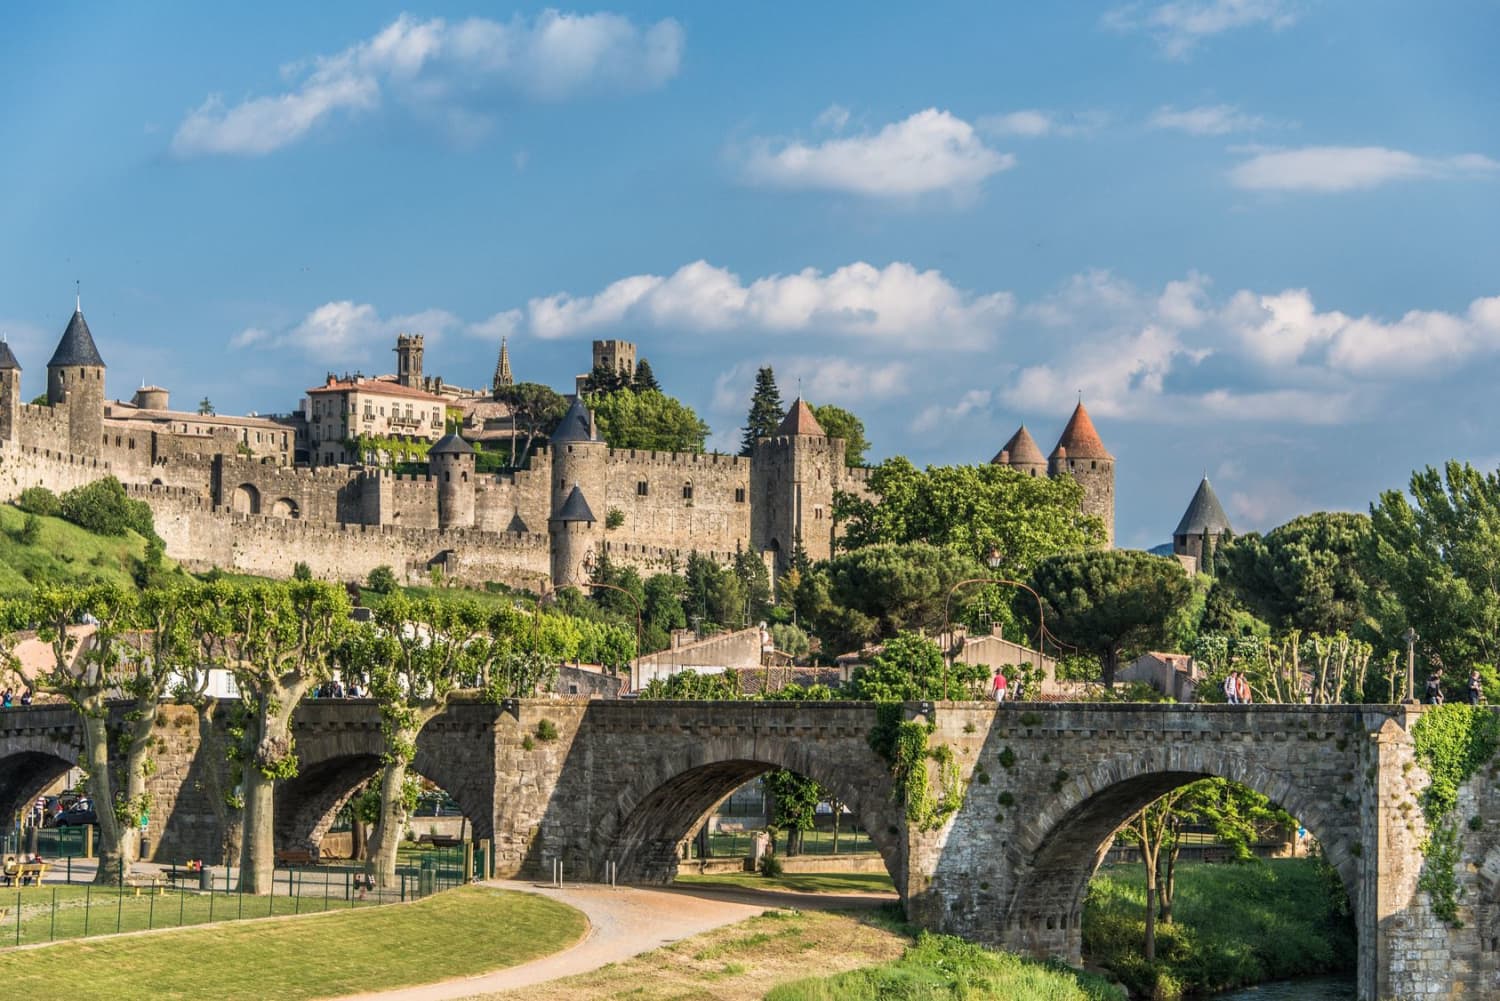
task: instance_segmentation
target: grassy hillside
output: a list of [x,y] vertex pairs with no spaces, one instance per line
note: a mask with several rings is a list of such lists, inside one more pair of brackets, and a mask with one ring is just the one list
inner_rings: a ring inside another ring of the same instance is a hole
[[40,517],[41,534],[35,543],[23,544],[16,538],[27,515],[9,504],[0,506],[0,596],[22,594],[30,591],[34,583],[84,584],[97,581],[133,586],[133,569],[144,554],[146,540],[132,532],[118,538],[95,535],[59,518]]

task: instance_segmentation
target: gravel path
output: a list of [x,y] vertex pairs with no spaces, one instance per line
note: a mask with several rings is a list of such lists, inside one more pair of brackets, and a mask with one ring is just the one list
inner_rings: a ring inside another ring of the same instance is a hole
[[815,894],[688,888],[609,887],[595,884],[566,885],[562,889],[515,881],[494,881],[484,885],[545,895],[585,912],[591,927],[581,942],[561,952],[526,963],[490,973],[390,991],[349,996],[345,1001],[445,1001],[520,988],[597,969],[673,942],[752,917],[775,907],[794,907],[802,909],[851,909],[880,906],[895,899],[893,894]]

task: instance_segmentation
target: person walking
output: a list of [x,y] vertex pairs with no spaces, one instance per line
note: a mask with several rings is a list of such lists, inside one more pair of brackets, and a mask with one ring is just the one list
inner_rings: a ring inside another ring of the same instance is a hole
[[1441,668],[1436,668],[1429,676],[1426,682],[1425,689],[1426,703],[1432,705],[1439,705],[1443,704]]
[[1470,705],[1477,706],[1483,704],[1483,682],[1477,669],[1471,671],[1468,683],[1468,700]]
[[1247,705],[1251,704],[1253,700],[1250,686],[1247,679],[1243,673],[1237,672],[1238,683],[1237,698],[1238,704]]
[[1225,678],[1223,684],[1223,690],[1227,704],[1233,705],[1238,703],[1238,680],[1239,676],[1237,671],[1231,671]]
[[996,667],[992,685],[993,696],[996,703],[999,704],[1005,702],[1008,686],[1008,682],[1002,668]]

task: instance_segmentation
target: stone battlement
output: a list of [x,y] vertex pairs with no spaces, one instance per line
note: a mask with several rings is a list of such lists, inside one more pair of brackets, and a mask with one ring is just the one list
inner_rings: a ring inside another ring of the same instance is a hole
[[707,466],[749,472],[750,460],[740,456],[721,453],[694,453],[612,448],[607,455],[610,463],[627,463],[639,466],[662,466],[693,469]]

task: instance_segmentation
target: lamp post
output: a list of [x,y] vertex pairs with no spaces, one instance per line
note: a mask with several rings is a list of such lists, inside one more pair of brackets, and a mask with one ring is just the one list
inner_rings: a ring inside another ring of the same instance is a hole
[[1402,635],[1402,639],[1406,641],[1407,647],[1406,694],[1404,704],[1415,704],[1416,700],[1414,696],[1414,645],[1419,637],[1414,628],[1409,627]]
[[[642,606],[640,600],[630,591],[621,587],[606,583],[592,582],[587,585],[591,588],[603,588],[619,592],[629,598],[635,607],[636,614],[637,660],[641,655],[641,650],[643,634],[642,629]],[[635,680],[632,676],[631,684],[634,685]]]
[[[945,645],[944,652],[943,699],[948,700],[948,668],[952,660],[951,649],[951,600],[954,594],[960,587],[979,583],[1008,585],[1028,592],[1035,600],[1037,604],[1039,621],[1038,644],[1038,669],[1041,670],[1041,644],[1046,633],[1044,607],[1039,594],[1031,586],[1018,581],[996,577],[976,577],[957,581],[949,590],[945,599],[944,626]],[[989,561],[992,567],[999,563],[998,555],[992,553]]]

